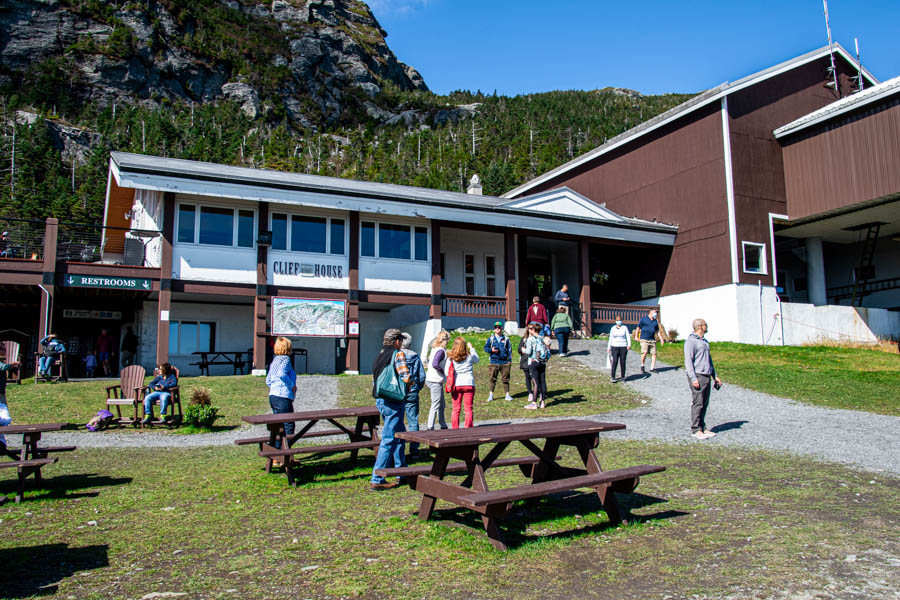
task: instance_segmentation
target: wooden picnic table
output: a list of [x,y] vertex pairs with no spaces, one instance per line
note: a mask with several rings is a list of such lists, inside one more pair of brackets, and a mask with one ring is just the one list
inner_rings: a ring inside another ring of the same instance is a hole
[[[588,487],[596,490],[602,506],[611,521],[616,524],[625,521],[613,492],[631,493],[637,485],[640,476],[665,470],[662,466],[643,465],[604,472],[594,452],[602,432],[626,429],[624,424],[569,419],[565,420],[482,426],[472,428],[395,433],[397,438],[429,446],[435,456],[431,467],[411,467],[381,470],[381,474],[405,476],[412,487],[423,494],[418,514],[420,519],[426,520],[431,516],[437,498],[480,513],[488,536],[493,546],[501,551],[507,548],[497,524],[497,518],[507,514],[516,500],[546,496],[554,493]],[[514,488],[489,490],[484,472],[493,466],[520,465],[524,474],[532,479],[530,483]],[[559,465],[557,453],[561,446],[572,446],[577,449],[584,469]],[[532,453],[533,457],[506,459],[498,458],[513,442],[518,442]],[[444,480],[444,476],[452,472],[464,472],[465,478],[461,485]],[[496,444],[483,458],[478,454],[481,444]],[[461,463],[450,464],[451,458],[464,461],[464,469]],[[535,442],[542,439],[547,440],[542,448]]]
[[[16,499],[17,504],[23,499],[25,481],[29,475],[34,475],[37,485],[41,480],[41,469],[44,465],[55,463],[59,459],[48,457],[49,453],[76,450],[74,446],[51,447],[40,446],[39,442],[43,433],[60,430],[67,424],[61,423],[48,423],[46,424],[29,424],[0,426],[0,434],[7,436],[22,434],[23,438],[22,445],[19,449],[9,448],[9,437],[7,437],[7,445],[2,448],[2,454],[11,459],[11,462],[0,462],[0,468],[16,468],[18,473],[18,485]],[[6,497],[0,497],[0,505],[6,501]]]
[[[312,411],[244,416],[242,420],[253,425],[265,425],[269,431],[269,436],[235,440],[236,445],[259,444],[259,456],[266,458],[266,471],[270,472],[273,465],[273,459],[280,458],[284,460],[285,473],[291,485],[296,485],[291,468],[296,461],[295,456],[299,454],[328,453],[333,452],[350,451],[352,460],[356,458],[360,449],[369,448],[377,450],[380,440],[377,430],[380,420],[380,414],[376,406],[359,406],[361,407],[342,408]],[[293,444],[300,439],[335,435],[347,435],[350,442],[291,448]],[[297,427],[297,431],[291,436],[285,436],[284,423],[297,423],[306,421],[305,425]],[[312,428],[320,421],[327,421],[337,428],[313,431]],[[355,424],[350,426],[341,423],[337,419],[355,419]]]
[[240,351],[226,351],[203,351],[193,352],[192,354],[200,357],[198,362],[189,364],[198,366],[202,375],[209,375],[209,367],[219,365],[229,365],[233,366],[233,374],[242,373],[247,361],[242,360],[243,355],[247,353],[249,361],[250,352],[246,350]]

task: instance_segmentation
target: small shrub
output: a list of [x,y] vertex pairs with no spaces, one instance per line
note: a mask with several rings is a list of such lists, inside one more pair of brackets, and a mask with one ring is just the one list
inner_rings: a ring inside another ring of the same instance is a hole
[[190,404],[195,404],[203,406],[207,406],[211,405],[211,392],[210,388],[196,387],[192,389]]
[[219,409],[211,404],[211,390],[207,388],[193,388],[191,395],[191,400],[185,411],[184,418],[186,425],[201,428],[211,428],[217,416]]
[[679,333],[677,329],[672,328],[667,330],[668,335],[668,339],[667,341],[673,342],[678,341]]

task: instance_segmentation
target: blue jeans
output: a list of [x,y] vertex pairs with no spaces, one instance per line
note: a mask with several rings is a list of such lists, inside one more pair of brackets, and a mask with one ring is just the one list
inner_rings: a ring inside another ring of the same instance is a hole
[[555,330],[555,334],[557,338],[558,343],[558,347],[559,353],[564,354],[568,354],[568,341],[570,334],[567,328],[559,328]]
[[39,373],[48,373],[56,361],[56,357],[52,356],[43,356],[39,358]]
[[[278,396],[270,395],[269,398],[270,405],[274,414],[281,414],[294,412],[292,399]],[[283,425],[285,436],[293,436],[295,429],[295,422],[288,422]],[[275,447],[280,449],[280,441],[276,439]]]
[[405,446],[404,441],[394,437],[394,433],[405,432],[403,420],[405,402],[386,401],[380,398],[376,398],[376,405],[384,421],[381,434],[381,439],[371,480],[372,483],[383,483],[387,480],[383,477],[375,474],[376,469],[406,466],[404,450]]
[[[407,425],[406,426],[408,431],[419,431],[419,392],[417,391],[412,395],[406,397],[404,409],[406,416]],[[416,453],[419,448],[419,444],[416,442],[410,442],[409,447],[410,453]]]
[[144,401],[144,415],[152,415],[152,405],[155,400],[159,399],[161,405],[160,412],[160,416],[165,415],[171,398],[171,392],[155,391],[145,396]]

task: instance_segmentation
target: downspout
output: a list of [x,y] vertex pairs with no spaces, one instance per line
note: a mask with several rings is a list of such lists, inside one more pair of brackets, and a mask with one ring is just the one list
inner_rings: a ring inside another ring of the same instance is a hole
[[759,298],[759,303],[760,329],[762,345],[766,345],[765,332],[764,333],[763,301],[762,297],[763,295],[763,291],[762,287],[761,280],[758,280]]
[[44,288],[42,284],[38,284],[38,286],[43,292],[46,296],[45,326],[44,330],[42,334],[42,339],[48,335],[49,321],[50,306],[52,298],[49,292]]

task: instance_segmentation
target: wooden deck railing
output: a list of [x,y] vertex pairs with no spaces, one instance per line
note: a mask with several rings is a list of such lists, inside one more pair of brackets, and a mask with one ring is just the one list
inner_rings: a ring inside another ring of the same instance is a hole
[[493,297],[458,295],[444,295],[442,299],[442,308],[443,316],[452,317],[461,317],[506,319],[506,297]]
[[624,324],[631,325],[636,325],[642,317],[648,314],[651,310],[655,310],[659,313],[659,306],[627,305],[603,303],[591,303],[591,323],[608,324],[615,323],[615,319],[616,315],[620,315]]

